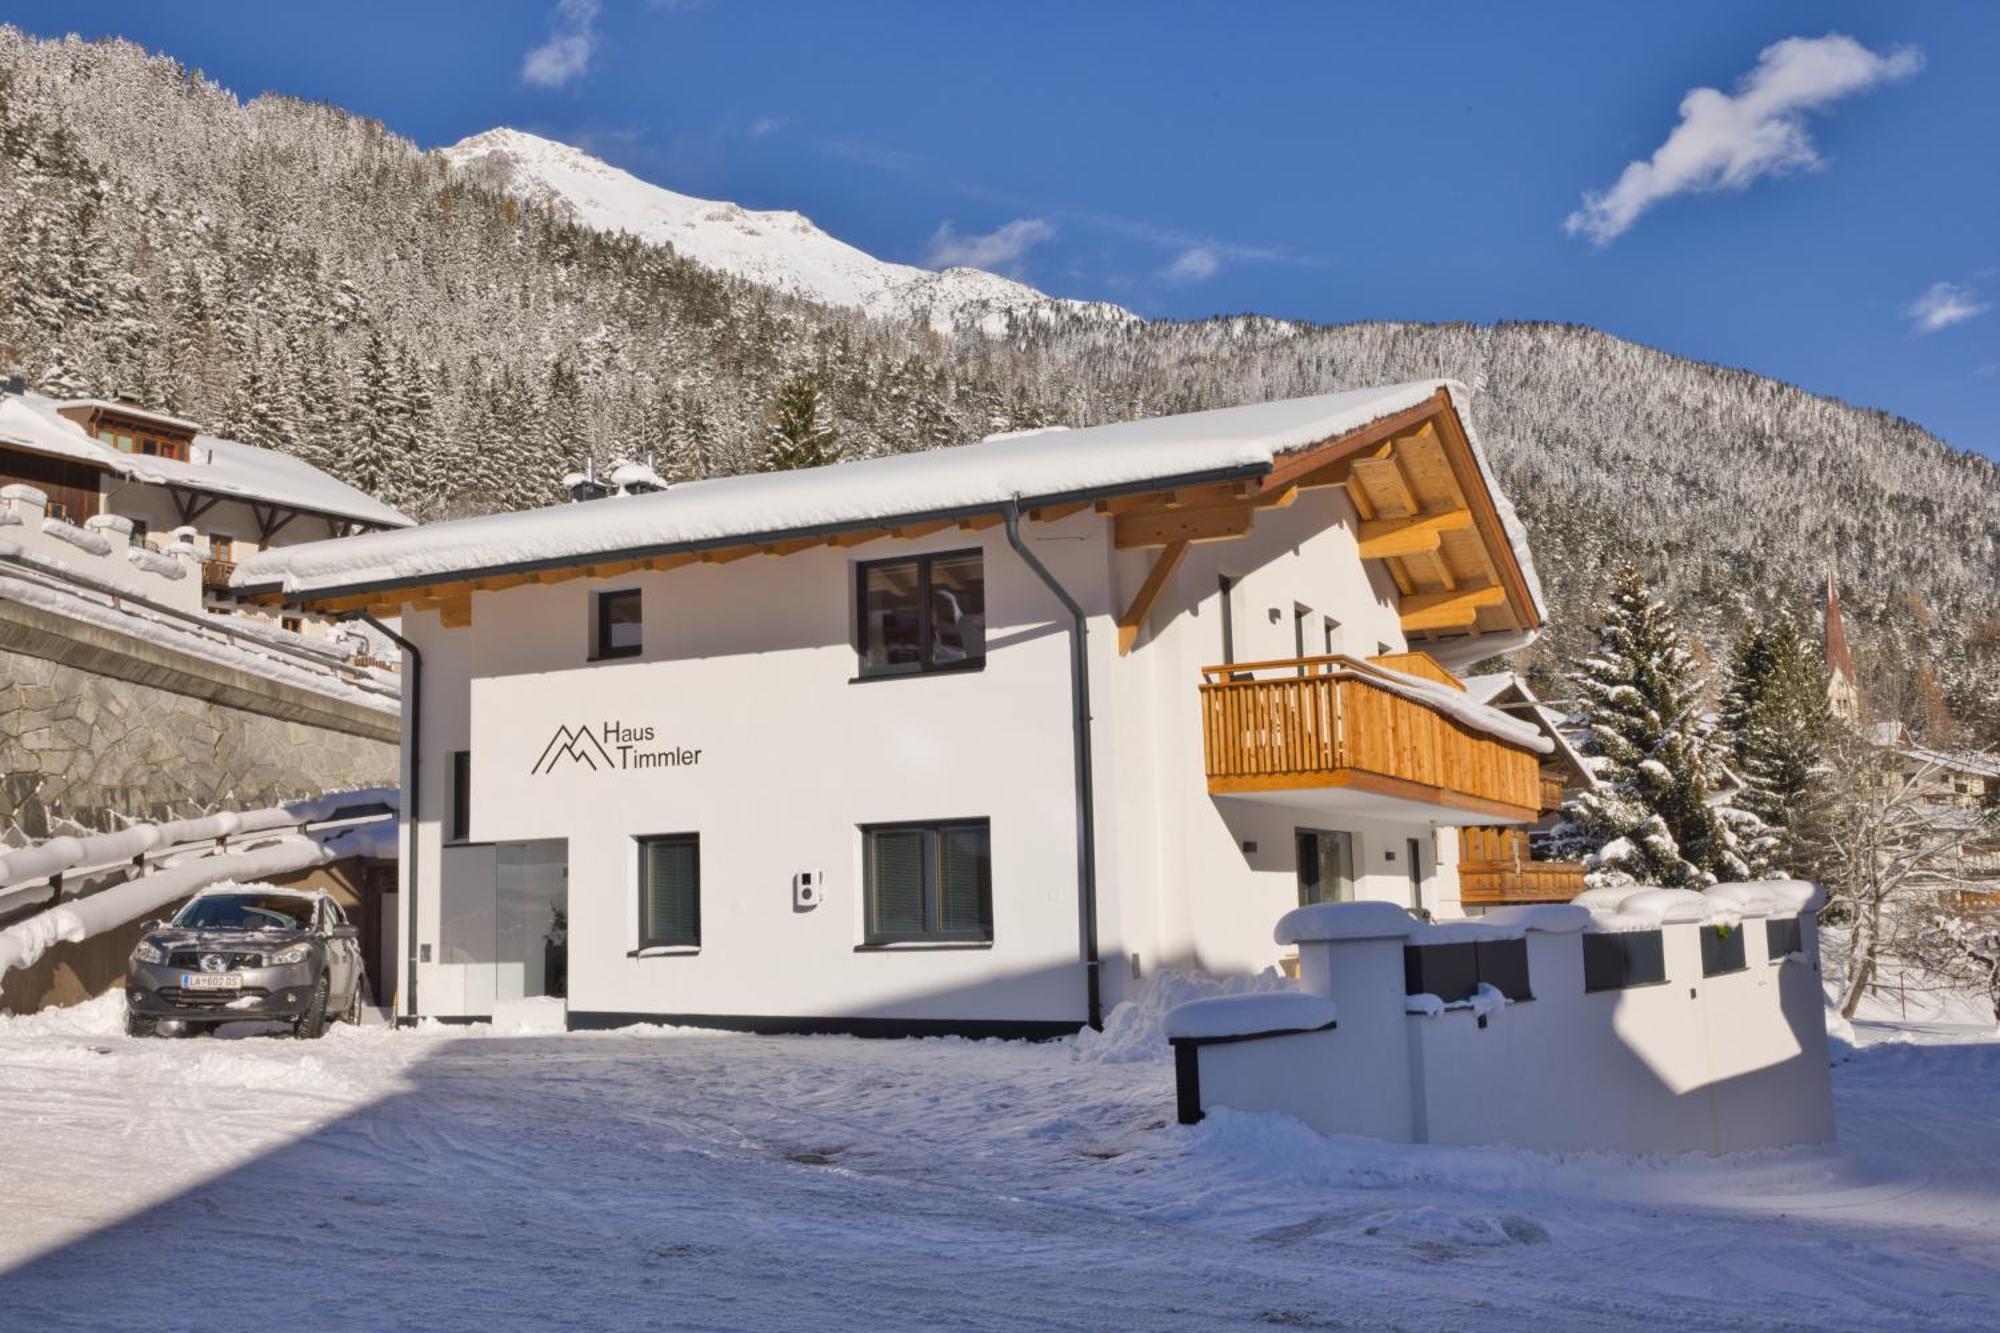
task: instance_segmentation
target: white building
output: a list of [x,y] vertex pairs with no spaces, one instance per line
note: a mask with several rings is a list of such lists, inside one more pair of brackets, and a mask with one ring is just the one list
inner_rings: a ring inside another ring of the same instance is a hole
[[1092,1020],[1152,968],[1248,971],[1280,961],[1272,924],[1300,903],[1369,898],[1459,916],[1457,827],[1529,824],[1541,816],[1548,741],[1535,726],[1471,700],[1450,672],[1531,640],[1545,616],[1526,543],[1471,434],[1460,387],[1436,381],[1073,431],[1049,430],[916,455],[678,485],[669,490],[264,552],[237,569],[237,589],[254,600],[331,615],[400,616],[406,659],[400,1016],[476,1017],[525,994],[564,993],[573,1027],[658,1019],[760,1029],[1053,1034]]
[[[185,612],[241,613],[244,609],[228,588],[236,563],[263,550],[410,525],[410,518],[294,456],[202,433],[196,424],[121,400],[60,400],[11,390],[0,393],[0,485],[6,488],[6,537],[34,557],[59,560],[83,580]],[[285,611],[283,627],[313,634],[324,632],[325,621]]]

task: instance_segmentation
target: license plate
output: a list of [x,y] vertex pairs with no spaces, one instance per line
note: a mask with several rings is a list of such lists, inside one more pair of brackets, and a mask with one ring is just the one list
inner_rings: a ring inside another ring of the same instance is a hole
[[226,974],[191,974],[183,973],[181,977],[181,988],[187,990],[217,991],[240,990],[242,986],[242,979],[240,975]]

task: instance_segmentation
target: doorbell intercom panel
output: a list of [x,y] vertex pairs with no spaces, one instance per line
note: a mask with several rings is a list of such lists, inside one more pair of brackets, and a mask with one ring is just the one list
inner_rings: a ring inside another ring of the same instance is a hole
[[820,870],[805,870],[794,873],[792,887],[795,910],[809,910],[819,905],[824,893],[824,872]]

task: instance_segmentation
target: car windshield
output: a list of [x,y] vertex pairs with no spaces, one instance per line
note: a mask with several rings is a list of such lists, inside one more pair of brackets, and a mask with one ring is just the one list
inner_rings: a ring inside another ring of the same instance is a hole
[[195,897],[172,919],[175,926],[196,929],[280,930],[301,929],[311,924],[314,901],[308,898],[285,895],[228,894]]

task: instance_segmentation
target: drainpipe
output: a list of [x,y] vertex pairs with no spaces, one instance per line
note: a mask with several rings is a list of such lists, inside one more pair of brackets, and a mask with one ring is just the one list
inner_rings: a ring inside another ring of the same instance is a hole
[[418,983],[417,896],[420,857],[418,848],[420,803],[422,699],[422,654],[417,645],[364,610],[357,616],[400,647],[408,661],[408,679],[404,700],[411,720],[408,751],[399,803],[403,819],[411,834],[408,840],[409,855],[402,879],[402,909],[408,925],[405,941],[407,957],[406,1019],[413,1023],[418,1017],[417,998]]
[[1077,867],[1079,927],[1086,982],[1087,1024],[1093,1029],[1102,1029],[1102,1013],[1097,921],[1094,811],[1086,616],[1082,607],[1024,542],[1019,532],[1019,497],[1009,501],[1004,510],[1005,531],[1010,545],[1065,608],[1071,620],[1072,715],[1077,832]]

